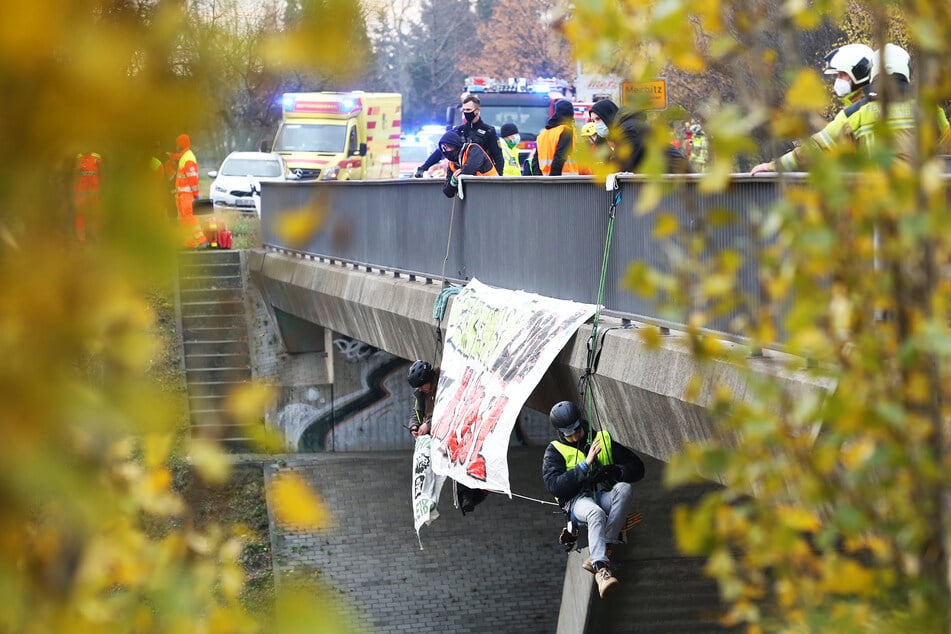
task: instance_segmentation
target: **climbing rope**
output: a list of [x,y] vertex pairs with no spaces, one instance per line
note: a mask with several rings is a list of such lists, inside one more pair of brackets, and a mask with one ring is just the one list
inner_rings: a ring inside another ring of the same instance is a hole
[[434,303],[433,318],[435,322],[434,341],[433,365],[438,366],[440,362],[442,349],[442,335],[441,324],[449,298],[461,290],[457,287],[451,287],[446,280],[446,269],[451,249],[452,236],[456,202],[456,198],[454,195],[452,202],[446,249],[441,274],[441,290]]
[[613,240],[613,234],[617,208],[621,201],[621,192],[615,178],[609,211],[609,218],[604,247],[595,314],[593,319],[592,328],[587,344],[586,367],[579,381],[579,392],[586,409],[590,427],[589,432],[603,430],[593,396],[593,383],[592,378],[597,369],[603,338],[599,342],[598,331],[611,248]]

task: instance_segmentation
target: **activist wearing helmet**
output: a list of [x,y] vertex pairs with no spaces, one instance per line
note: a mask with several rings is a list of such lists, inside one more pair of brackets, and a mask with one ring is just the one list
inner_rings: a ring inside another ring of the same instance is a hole
[[824,60],[826,65],[824,71],[825,75],[836,75],[840,72],[846,73],[852,81],[853,89],[866,85],[871,79],[871,71],[874,52],[868,45],[854,43],[841,46],[833,50],[825,56]]
[[424,360],[416,360],[410,367],[407,374],[407,381],[412,388],[417,389],[432,380],[434,373],[432,364]]
[[911,78],[910,62],[911,60],[909,53],[901,47],[892,43],[888,43],[881,49],[873,52],[871,75],[871,79],[874,80],[884,72],[885,75],[900,75],[907,83]]
[[581,410],[577,406],[573,401],[562,401],[555,404],[550,411],[549,420],[553,427],[563,436],[568,436],[574,433],[583,426],[584,422]]

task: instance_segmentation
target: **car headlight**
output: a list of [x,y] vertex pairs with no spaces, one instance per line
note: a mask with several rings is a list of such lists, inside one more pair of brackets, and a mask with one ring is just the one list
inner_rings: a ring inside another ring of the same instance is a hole
[[340,169],[339,166],[334,166],[325,170],[323,174],[323,180],[336,180],[338,177]]
[[213,188],[214,191],[220,193],[227,193],[227,190],[223,187],[215,185]]

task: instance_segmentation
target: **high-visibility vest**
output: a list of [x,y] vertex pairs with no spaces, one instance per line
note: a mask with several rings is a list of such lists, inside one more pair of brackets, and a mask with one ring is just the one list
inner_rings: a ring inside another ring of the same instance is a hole
[[[585,461],[586,455],[580,449],[557,440],[550,442],[563,457],[566,465],[566,470],[570,470],[574,468],[581,462]],[[597,457],[600,466],[607,466],[615,463],[613,461],[612,443],[610,434],[606,431],[600,431],[595,434],[595,440],[600,438],[602,445]],[[606,486],[603,490],[608,490],[611,488]]]
[[[552,128],[547,128],[541,131],[537,138],[537,154],[539,167],[543,175],[550,175],[555,152],[562,132],[568,129],[567,125],[563,124]],[[572,159],[575,148],[574,136],[572,134],[572,142],[571,153],[566,157],[562,170],[562,174],[579,174],[578,166]]]
[[189,149],[184,151],[179,159],[176,177],[176,190],[178,194],[183,194],[190,193],[197,198],[199,191],[199,177],[197,159],[192,151]]
[[519,154],[517,145],[510,148],[504,139],[499,139],[499,145],[502,151],[503,159],[503,176],[521,176],[521,168],[519,165]]
[[74,187],[74,192],[98,192],[99,188],[99,179],[102,162],[102,158],[100,154],[93,152],[81,153],[77,155],[77,178]]
[[[550,442],[559,452],[565,460],[567,470],[571,470],[581,462],[585,461],[586,455],[577,448],[568,444],[557,440]],[[601,449],[597,457],[601,466],[605,466],[613,464],[613,453],[611,449],[611,437],[608,431],[600,431],[595,434],[595,440],[600,438],[602,443]]]
[[498,174],[491,159],[482,147],[474,143],[468,143],[463,146],[460,155],[460,160],[458,165],[450,161],[449,163],[450,169],[450,173],[454,172],[467,162],[469,153],[473,148],[477,148],[479,152],[482,152],[491,167],[488,171],[475,173],[478,176],[497,176]]

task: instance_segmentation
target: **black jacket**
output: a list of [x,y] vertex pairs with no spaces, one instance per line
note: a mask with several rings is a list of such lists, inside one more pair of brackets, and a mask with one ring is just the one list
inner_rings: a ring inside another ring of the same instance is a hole
[[[586,474],[579,466],[567,471],[565,458],[554,445],[554,441],[548,445],[543,459],[542,474],[545,485],[549,493],[556,497],[563,509],[574,497],[583,492],[593,491],[599,483],[613,484],[613,482],[604,478],[598,465],[592,466]],[[642,479],[645,473],[645,465],[636,454],[612,438],[611,448],[613,463],[621,468],[621,477],[615,481],[626,482],[636,482]],[[590,447],[590,439],[586,436],[579,448],[579,462],[583,461]],[[562,444],[569,444],[562,439]]]
[[493,168],[493,163],[481,147],[473,143],[466,143],[460,150],[460,160],[464,154],[467,159],[460,165],[451,161],[450,168],[447,172],[446,178],[443,189],[443,194],[450,198],[454,196],[458,189],[458,185],[452,185],[452,180],[453,174],[452,165],[456,165],[457,169],[461,169],[461,175],[474,175],[489,171]]
[[[473,124],[466,122],[453,128],[457,132],[463,137],[464,141],[476,143],[484,149],[494,165],[500,176],[504,169],[504,161],[496,129],[481,119]],[[419,167],[417,171],[425,171],[440,161],[444,157],[438,146],[425,162]]]

